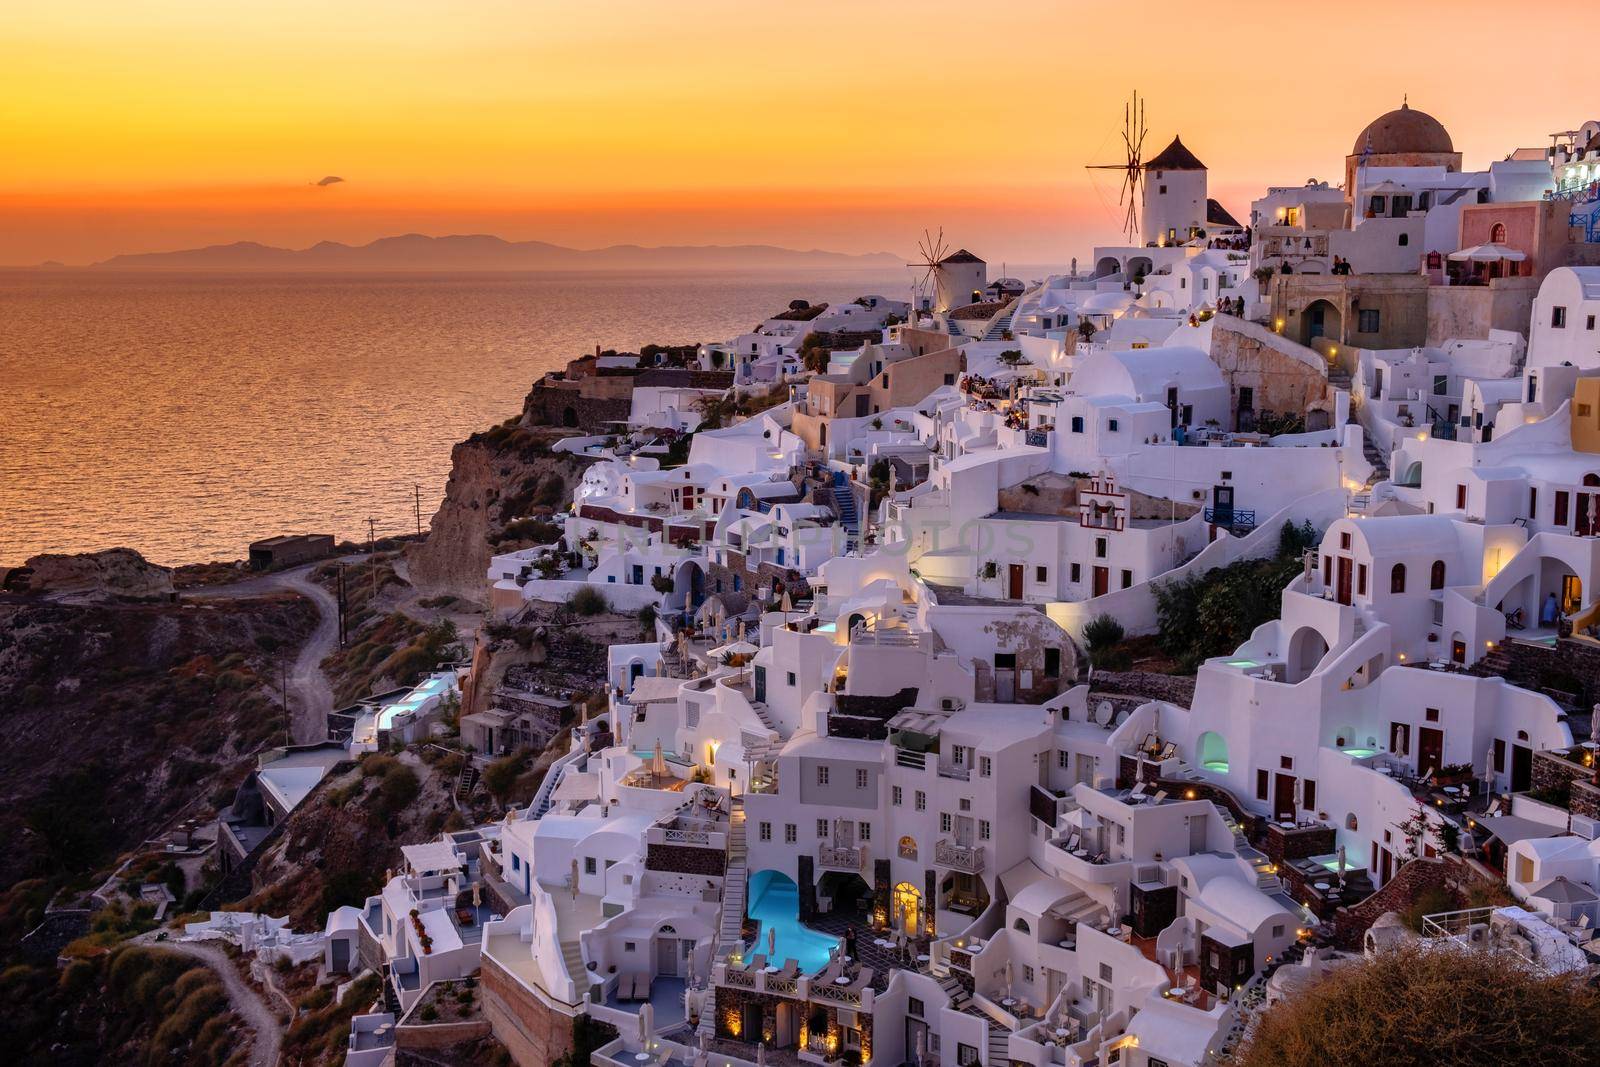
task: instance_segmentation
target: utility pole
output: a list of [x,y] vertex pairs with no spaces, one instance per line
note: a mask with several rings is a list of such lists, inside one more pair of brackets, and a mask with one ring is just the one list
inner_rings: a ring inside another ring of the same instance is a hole
[[369,556],[367,561],[371,578],[371,592],[369,598],[369,605],[375,599],[377,591],[377,569],[375,565],[375,518],[369,517],[368,521],[369,529]]
[[347,629],[347,613],[348,607],[346,577],[346,564],[342,561],[338,564],[337,573],[337,600],[338,608],[339,648],[347,647],[348,634]]
[[417,535],[420,537],[422,532],[421,528],[420,509],[420,483],[414,483],[415,504],[416,526]]
[[289,706],[289,698],[287,678],[287,666],[281,646],[277,656],[280,675],[280,689],[284,718],[286,745],[292,745],[291,716]]

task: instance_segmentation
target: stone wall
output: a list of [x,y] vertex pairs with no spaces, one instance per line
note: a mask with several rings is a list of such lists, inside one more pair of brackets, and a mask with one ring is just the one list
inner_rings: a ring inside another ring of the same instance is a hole
[[1474,885],[1493,886],[1497,882],[1458,856],[1447,855],[1414,859],[1404,864],[1382,888],[1355,906],[1338,909],[1333,920],[1333,940],[1336,947],[1359,951],[1365,931],[1382,915],[1390,911],[1403,913],[1411,908],[1424,891],[1435,888],[1442,889],[1453,897],[1458,908],[1464,904],[1468,892]]
[[1334,403],[1334,391],[1328,382],[1326,362],[1316,353],[1258,325],[1228,316],[1213,318],[1211,355],[1230,387],[1230,430],[1238,427],[1240,388],[1252,389],[1252,410],[1258,414],[1264,412],[1304,414],[1309,419],[1312,412],[1323,412],[1331,419]]
[[720,878],[724,876],[726,865],[726,854],[719,849],[687,845],[656,843],[647,843],[646,868],[650,870],[707,876]]
[[404,1052],[411,1050],[435,1051],[487,1037],[491,1034],[490,1023],[485,1019],[479,1019],[448,1023],[436,1023],[430,1024],[415,1022],[408,1017],[395,1031],[396,1039],[397,1061],[401,1061]]
[[547,1006],[502,969],[492,958],[485,956],[482,961],[480,979],[483,1013],[494,1035],[507,1050],[518,1067],[545,1067],[573,1048],[573,1017]]
[[1336,835],[1333,827],[1325,825],[1288,830],[1274,823],[1268,823],[1266,829],[1264,853],[1276,864],[1281,865],[1288,861],[1332,853],[1337,849]]
[[1188,709],[1192,704],[1196,681],[1196,676],[1172,675],[1134,671],[1123,672],[1095,670],[1090,685],[1091,708],[1097,698],[1113,695],[1164,701]]
[[[1600,699],[1600,646],[1563,637],[1552,647],[1513,640],[1501,642],[1489,656],[1474,665],[1473,674],[1499,674],[1513,684],[1540,692],[1559,691],[1572,700],[1580,708],[1587,708]],[[1564,695],[1557,702],[1569,699]]]

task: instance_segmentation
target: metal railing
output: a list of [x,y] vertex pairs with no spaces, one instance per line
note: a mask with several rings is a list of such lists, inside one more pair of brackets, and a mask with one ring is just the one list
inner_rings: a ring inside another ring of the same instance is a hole
[[862,858],[863,849],[859,847],[849,847],[823,844],[818,846],[818,864],[825,868],[851,870],[861,870]]

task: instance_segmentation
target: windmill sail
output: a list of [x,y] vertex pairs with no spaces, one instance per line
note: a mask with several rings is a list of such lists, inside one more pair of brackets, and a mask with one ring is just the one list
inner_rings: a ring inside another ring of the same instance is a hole
[[1123,229],[1131,243],[1139,233],[1139,214],[1144,176],[1144,163],[1142,152],[1146,131],[1143,102],[1136,90],[1125,108],[1125,120],[1122,135],[1126,157],[1123,163],[1090,165],[1085,169],[1121,171],[1122,177],[1119,192],[1119,205],[1125,208]]

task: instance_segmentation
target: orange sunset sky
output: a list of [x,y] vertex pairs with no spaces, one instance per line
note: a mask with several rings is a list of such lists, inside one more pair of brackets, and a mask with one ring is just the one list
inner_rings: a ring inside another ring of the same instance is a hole
[[[1532,6],[1519,18],[1501,2],[1188,3],[970,2],[643,0],[414,2],[410,0],[276,0],[269,4],[57,0],[0,7],[0,264],[85,263],[116,254],[248,239],[299,247],[325,238],[358,243],[389,234],[482,232],[575,245],[747,242],[908,254],[925,225],[997,262],[1061,262],[1117,235],[1116,182],[1082,167],[1116,159],[1124,99],[1135,86],[1147,96],[1150,154],[1178,132],[1211,169],[1211,192],[1240,217],[1266,185],[1341,178],[1343,157],[1364,124],[1402,99],[1442,120],[1472,168],[1594,116],[1600,100],[1584,83],[1562,17]],[[324,174],[347,182],[317,188]]]

